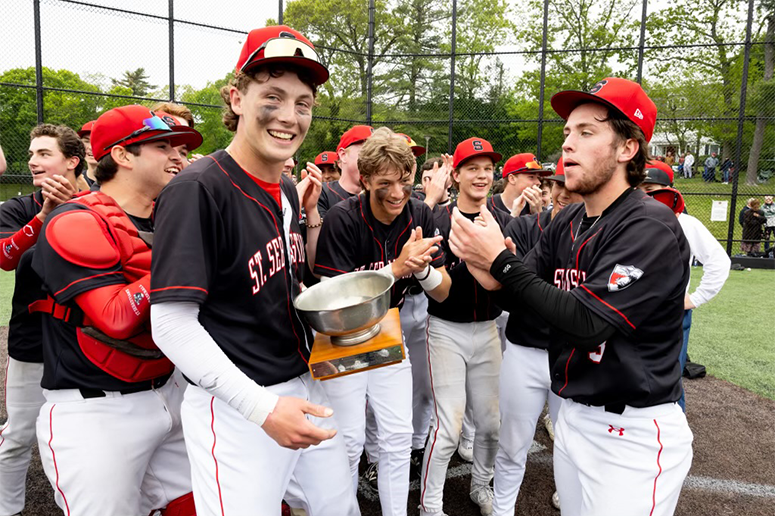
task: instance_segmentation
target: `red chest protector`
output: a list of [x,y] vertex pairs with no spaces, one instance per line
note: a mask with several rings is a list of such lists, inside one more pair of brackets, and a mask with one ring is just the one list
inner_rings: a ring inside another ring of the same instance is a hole
[[[82,324],[77,327],[77,340],[84,355],[95,365],[110,375],[127,382],[137,382],[149,380],[172,373],[175,365],[161,354],[152,339],[149,322],[145,324],[143,330],[125,341],[116,341],[106,336],[100,340],[84,333],[84,328],[93,326],[92,322],[85,316]],[[103,221],[110,236],[116,244],[119,251],[121,268],[127,283],[133,283],[150,273],[151,262],[151,248],[140,236],[135,226],[123,210],[111,197],[99,192],[91,192],[77,197],[70,201],[86,207]],[[44,311],[53,314],[55,318],[65,319],[69,318],[70,310],[55,304],[50,297],[45,301],[36,303],[30,306],[30,311]]]

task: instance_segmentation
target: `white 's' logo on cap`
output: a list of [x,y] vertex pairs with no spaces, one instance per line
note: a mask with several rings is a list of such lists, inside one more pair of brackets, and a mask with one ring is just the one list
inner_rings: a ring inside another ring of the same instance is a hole
[[634,116],[635,116],[642,120],[644,119],[644,115],[643,114],[640,110],[639,108],[635,110]]

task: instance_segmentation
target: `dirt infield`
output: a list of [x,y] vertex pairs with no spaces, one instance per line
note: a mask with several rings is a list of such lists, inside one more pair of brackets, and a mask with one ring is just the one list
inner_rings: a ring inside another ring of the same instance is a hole
[[[694,461],[675,514],[683,516],[729,515],[770,516],[775,513],[775,402],[718,379],[708,377],[700,380],[688,381],[686,385],[689,423],[694,434]],[[527,470],[515,513],[520,516],[559,515],[549,502],[554,490],[551,455],[552,443],[540,424],[529,456]],[[449,516],[478,515],[478,508],[468,500],[469,473],[470,467],[455,457],[451,463],[444,493],[445,509]],[[61,514],[54,502],[51,488],[43,473],[36,449],[28,477],[27,506],[23,515],[50,516]],[[368,491],[362,490],[360,499],[363,516],[380,515],[379,501]],[[410,492],[409,515],[418,514],[419,491],[415,482]],[[7,328],[0,328],[0,363],[5,365]],[[0,396],[4,397],[4,366],[0,371]],[[5,404],[0,409],[0,422],[5,420]]]

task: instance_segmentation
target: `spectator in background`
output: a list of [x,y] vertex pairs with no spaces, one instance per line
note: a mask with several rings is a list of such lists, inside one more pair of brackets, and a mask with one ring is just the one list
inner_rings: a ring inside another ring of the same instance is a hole
[[746,204],[741,210],[739,213],[738,220],[741,227],[744,227],[744,216],[746,212],[750,209],[751,203],[756,199],[754,198],[749,198],[746,203]]
[[666,153],[665,160],[664,160],[667,165],[671,167],[675,164],[676,159],[675,158],[675,152],[674,148],[670,147],[667,151]]
[[715,182],[716,180],[715,174],[719,161],[715,152],[714,152],[704,161],[704,166],[703,179],[707,182]]
[[7,168],[7,164],[2,148],[2,146],[0,146],[0,176],[5,172]]
[[722,184],[728,184],[729,182],[730,175],[734,170],[734,164],[730,158],[726,158],[722,165],[720,169],[722,174]]
[[766,222],[765,214],[760,210],[761,202],[757,199],[752,199],[749,210],[747,210],[743,216],[743,230],[741,247],[742,251],[752,256],[760,252],[760,247],[763,234],[763,227]]
[[765,253],[769,251],[770,245],[769,239],[771,234],[775,234],[775,203],[773,203],[773,196],[765,196],[764,200],[764,204],[762,207],[762,211],[766,219],[766,224],[764,232],[765,245],[764,248]]
[[683,168],[683,178],[693,178],[693,167],[695,159],[691,152],[692,151],[687,151],[684,159]]

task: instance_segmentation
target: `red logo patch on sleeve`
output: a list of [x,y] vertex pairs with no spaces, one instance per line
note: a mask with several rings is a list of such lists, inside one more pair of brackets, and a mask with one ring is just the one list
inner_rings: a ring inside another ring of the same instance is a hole
[[624,266],[622,265],[616,264],[613,271],[610,276],[608,282],[608,288],[609,292],[614,292],[624,290],[638,280],[643,275],[643,271],[631,265]]

